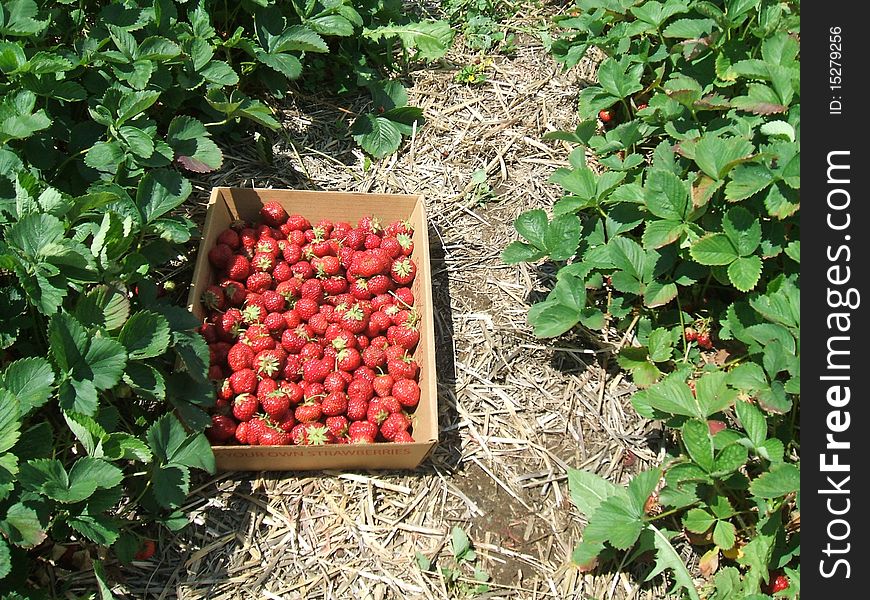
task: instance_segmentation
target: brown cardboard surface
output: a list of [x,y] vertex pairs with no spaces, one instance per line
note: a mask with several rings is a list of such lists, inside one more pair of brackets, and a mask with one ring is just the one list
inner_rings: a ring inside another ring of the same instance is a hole
[[189,309],[201,320],[204,315],[199,299],[206,287],[214,282],[214,274],[207,258],[208,250],[214,246],[217,236],[237,218],[259,222],[259,210],[265,202],[277,201],[289,212],[303,215],[313,223],[323,218],[354,223],[363,216],[373,215],[385,222],[410,219],[414,229],[414,251],[411,257],[418,269],[412,288],[420,318],[420,341],[414,355],[420,366],[420,402],[414,414],[413,438],[417,441],[409,444],[381,443],[365,445],[287,446],[213,446],[218,470],[281,470],[360,469],[414,469],[423,461],[438,441],[438,422],[433,310],[428,231],[422,195],[378,194],[218,187],[212,190],[188,300]]

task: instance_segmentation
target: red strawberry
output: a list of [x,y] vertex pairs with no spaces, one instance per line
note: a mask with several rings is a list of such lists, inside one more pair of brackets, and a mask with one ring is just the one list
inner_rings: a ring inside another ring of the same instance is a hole
[[380,233],[383,229],[381,223],[376,217],[368,215],[361,218],[358,222],[358,228],[367,233]]
[[406,324],[399,326],[391,326],[387,332],[387,338],[390,344],[402,347],[410,351],[414,349],[419,341],[420,333],[415,327]]
[[323,313],[319,312],[310,318],[308,323],[311,328],[316,335],[323,336],[325,333],[329,325],[329,323],[326,317]]
[[229,350],[232,345],[228,343],[219,341],[209,345],[210,355],[210,363],[219,365],[226,362]]
[[376,275],[368,280],[368,291],[374,296],[385,294],[388,292],[393,284],[390,278],[385,275]]
[[244,322],[248,324],[253,324],[260,323],[265,319],[268,314],[268,312],[260,299],[257,301],[249,301],[245,307],[240,313]]
[[274,281],[279,282],[287,281],[293,277],[293,273],[290,265],[284,261],[277,261],[272,271],[272,274]]
[[411,379],[398,379],[394,384],[392,391],[392,396],[396,398],[404,407],[413,408],[419,403],[420,395],[420,389],[417,383]]
[[256,355],[254,359],[253,368],[257,374],[262,377],[273,377],[279,374],[282,370],[285,356],[283,350],[269,349],[261,352]]
[[347,233],[343,239],[344,248],[345,247],[355,250],[362,250],[367,233],[360,228],[354,228]]
[[281,345],[289,354],[298,354],[301,350],[309,341],[312,333],[305,325],[301,325],[293,329],[288,329],[283,332],[281,339]]
[[410,220],[405,220],[401,221],[393,221],[386,227],[385,231],[388,235],[397,236],[400,234],[404,234],[411,235],[414,230],[413,225]]
[[380,247],[387,251],[392,258],[395,259],[403,255],[402,246],[396,238],[391,236],[386,236],[381,241]]
[[329,393],[334,392],[344,392],[346,389],[348,384],[340,372],[331,372],[326,377],[323,383],[325,391]]
[[248,444],[248,433],[249,421],[243,421],[238,424],[236,428],[234,437],[238,443],[242,444]]
[[366,420],[380,426],[391,413],[382,405],[381,398],[375,398],[369,401]]
[[409,359],[392,359],[387,361],[387,372],[395,379],[415,379],[418,373],[419,367],[413,359],[407,358]]
[[221,366],[217,364],[214,364],[209,367],[207,374],[207,379],[215,381],[222,379],[224,376],[224,372]]
[[411,289],[407,287],[401,287],[396,289],[394,293],[397,300],[401,305],[407,308],[412,308],[414,304],[414,297],[413,293]]
[[232,306],[238,307],[242,305],[247,295],[247,291],[242,283],[229,279],[223,279],[219,285],[223,289],[226,300]]
[[374,297],[371,302],[372,310],[376,312],[388,306],[393,305],[395,301],[394,297],[389,294],[379,294]]
[[210,310],[222,311],[226,309],[226,301],[223,289],[219,286],[215,285],[211,285],[202,293],[201,302]]
[[269,426],[268,422],[258,416],[254,416],[248,423],[248,444],[253,445],[258,445],[260,442],[260,438],[262,434]]
[[370,300],[373,296],[368,287],[368,280],[362,277],[356,279],[350,287],[350,293],[356,300]]
[[237,343],[230,348],[228,353],[227,360],[229,366],[234,372],[252,368],[255,354],[251,347],[243,343]]
[[285,361],[285,365],[281,376],[288,381],[297,382],[301,380],[302,372],[301,374],[302,361],[299,355],[290,354]]
[[208,258],[211,265],[217,269],[224,269],[226,266],[233,256],[233,250],[229,245],[219,243],[208,252]]
[[226,229],[218,235],[216,242],[219,244],[224,244],[235,250],[239,248],[241,244],[238,233],[232,229]]
[[216,414],[212,416],[212,424],[205,431],[205,435],[213,445],[219,445],[228,441],[234,437],[236,428],[236,422],[231,418],[224,415]]
[[262,295],[264,306],[268,312],[272,313],[275,312],[283,312],[286,307],[286,298],[274,290],[265,290]]
[[414,248],[414,244],[412,238],[410,234],[401,233],[396,236],[396,238],[402,249],[402,254],[405,256],[410,256],[413,252]]
[[241,247],[251,256],[259,238],[258,231],[250,227],[246,227],[239,232]]
[[294,418],[300,423],[313,423],[318,421],[322,415],[322,409],[320,404],[315,402],[306,402],[297,406],[294,411]]
[[304,260],[300,260],[291,266],[291,269],[295,276],[299,277],[302,279],[311,279],[314,275],[314,269],[308,261]]
[[275,339],[268,335],[253,337],[246,342],[256,354],[268,350],[273,350],[276,346]]
[[355,438],[361,437],[367,439],[367,443],[373,443],[379,432],[377,425],[371,422],[359,420],[351,423],[348,430],[352,443],[358,443]]
[[381,274],[387,270],[387,266],[376,254],[371,251],[364,251],[354,254],[348,269],[348,274],[354,277],[371,277],[375,275]]
[[261,404],[263,399],[270,393],[278,389],[278,384],[276,380],[268,377],[265,377],[259,380],[257,387],[256,395]]
[[415,441],[411,435],[408,431],[398,431],[395,435],[392,441],[395,443],[412,443]]
[[410,426],[410,422],[406,416],[402,413],[392,413],[381,423],[380,430],[381,435],[388,441],[393,441],[398,433],[403,431],[407,431]]
[[381,247],[381,239],[379,235],[373,234],[368,234],[365,239],[364,244],[365,249],[373,249]]
[[322,414],[331,417],[342,415],[346,412],[348,404],[348,397],[342,392],[332,392],[323,399],[321,406]]
[[384,352],[382,349],[372,346],[368,346],[362,353],[362,359],[365,365],[373,369],[376,369],[385,365],[386,363],[386,357]]
[[288,311],[285,311],[282,316],[283,316],[287,329],[294,329],[298,327],[301,323],[301,319],[297,311],[292,309]]
[[417,268],[413,260],[407,257],[403,257],[394,261],[390,269],[390,272],[394,281],[400,285],[407,285],[412,282],[416,274]]
[[390,375],[378,375],[372,383],[375,394],[379,397],[384,397],[390,395],[395,382],[394,378]]
[[314,401],[320,399],[326,395],[325,389],[322,383],[314,382],[305,382],[303,388],[303,398],[307,401]]
[[267,313],[264,323],[271,333],[279,334],[285,330],[287,326],[283,313],[275,312]]
[[235,395],[229,382],[228,379],[224,379],[218,387],[217,392],[217,399],[220,400],[227,401],[232,400]]
[[[284,416],[277,424],[277,428],[285,432],[290,433],[295,426],[296,425],[296,421],[291,411],[288,411]],[[287,443],[291,443],[289,440]]]
[[236,308],[229,308],[221,317],[219,327],[219,333],[224,340],[229,341],[233,340],[239,336],[244,319],[242,313]]
[[287,264],[291,267],[302,259],[303,252],[301,246],[295,243],[288,243],[283,250],[283,257]]
[[363,332],[367,328],[369,315],[358,303],[345,311],[341,317],[340,324],[346,329],[355,335]]
[[274,256],[269,253],[257,252],[251,260],[251,266],[255,272],[270,272],[273,270],[276,263]]
[[300,298],[295,305],[295,309],[302,320],[307,321],[318,312],[319,308],[317,301],[310,298]]
[[271,392],[260,398],[260,403],[264,411],[273,419],[281,419],[289,409],[290,405],[290,399],[283,389],[279,388]]
[[328,429],[324,425],[314,424],[309,424],[306,428],[306,445],[323,445],[331,442],[333,439]]
[[773,581],[770,586],[770,593],[774,594],[789,588],[789,580],[787,576],[779,573]]
[[354,371],[353,374],[354,379],[365,379],[371,383],[376,378],[377,374],[374,370],[368,367],[363,365]]
[[226,273],[228,278],[237,281],[244,281],[250,276],[250,264],[248,259],[244,256],[238,255],[234,255],[228,262],[226,266]]
[[332,364],[327,360],[323,360],[314,358],[303,364],[303,379],[307,382],[322,382],[332,369]]
[[218,341],[220,332],[215,323],[205,322],[200,326],[199,331],[200,333],[205,340],[208,345],[217,341]]
[[339,351],[337,358],[337,368],[343,371],[351,372],[354,371],[361,366],[362,362],[359,351],[354,348],[346,348]]
[[323,291],[327,294],[332,296],[345,293],[348,289],[348,284],[345,278],[338,276],[334,276],[323,280]]
[[288,215],[284,208],[277,202],[272,201],[264,204],[260,210],[260,213],[265,223],[273,227],[279,227],[283,224],[288,221]]
[[144,539],[141,546],[134,556],[134,560],[143,561],[151,559],[154,555],[156,551],[156,544],[154,540],[150,539]]
[[246,286],[249,292],[263,293],[265,291],[271,288],[273,281],[272,276],[266,272],[254,272],[246,280]]
[[349,397],[346,412],[346,417],[352,421],[358,421],[365,420],[367,416],[368,406],[369,402],[360,398],[355,398]]
[[261,433],[259,437],[259,445],[270,446],[289,445],[291,442],[291,435],[279,428],[271,427],[266,427]]
[[311,226],[310,222],[304,217],[297,214],[293,214],[288,216],[286,220],[286,224],[291,231],[302,231],[310,228]]
[[258,408],[258,401],[256,397],[250,393],[241,393],[234,399],[232,412],[235,418],[239,421],[249,421],[252,419]]
[[340,416],[331,416],[325,419],[325,423],[331,434],[337,438],[347,435],[349,424],[348,419],[344,416],[338,415]]
[[[305,344],[299,353],[300,358],[304,363],[310,359],[319,359],[324,357],[324,348],[316,341],[312,341]],[[334,357],[329,361],[330,367],[334,361]]]
[[259,254],[263,253],[271,255],[276,260],[281,254],[280,242],[278,240],[271,237],[261,237],[255,246],[255,254]]
[[255,372],[251,368],[247,368],[234,372],[229,378],[230,384],[236,394],[252,394],[255,392],[257,384],[257,377]]
[[300,290],[300,294],[303,299],[311,299],[319,303],[323,301],[323,289],[321,281],[317,279],[309,279],[304,281]]

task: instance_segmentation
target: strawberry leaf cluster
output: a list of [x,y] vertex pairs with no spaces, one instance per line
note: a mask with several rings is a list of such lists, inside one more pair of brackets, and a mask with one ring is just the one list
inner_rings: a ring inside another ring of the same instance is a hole
[[[663,0],[576,0],[574,9],[556,18],[557,34],[546,39],[556,59],[571,68],[594,46],[606,54],[597,71],[598,84],[583,88],[578,97],[579,124],[574,131],[552,132],[545,137],[575,144],[568,166],[555,170],[551,180],[566,191],[548,213],[540,208],[520,215],[514,224],[521,237],[502,252],[507,263],[549,260],[556,272],[548,297],[531,308],[528,319],[539,337],[556,337],[580,326],[590,330],[617,329],[627,342],[618,351],[618,361],[641,389],[631,401],[639,415],[664,422],[670,443],[662,468],[639,473],[625,490],[585,471],[569,471],[573,502],[589,521],[573,559],[586,568],[619,555],[624,564],[653,552],[656,560],[650,578],[667,570],[679,593],[690,598],[792,597],[799,589],[799,484],[800,306],[800,149],[799,2]],[[673,547],[687,542],[699,549],[701,577],[693,576]],[[592,170],[586,163],[591,153],[603,169]]]

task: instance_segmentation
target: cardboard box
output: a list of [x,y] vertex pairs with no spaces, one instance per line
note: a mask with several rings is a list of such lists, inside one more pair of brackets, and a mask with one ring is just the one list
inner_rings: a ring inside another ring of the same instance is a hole
[[414,444],[378,443],[367,445],[279,446],[213,446],[217,468],[224,471],[261,470],[380,469],[414,469],[427,457],[438,441],[438,421],[434,337],[434,322],[427,222],[421,195],[376,194],[218,187],[213,189],[207,212],[188,301],[189,308],[200,320],[205,316],[199,298],[208,285],[214,283],[215,275],[207,257],[219,234],[238,218],[259,223],[259,210],[265,202],[277,201],[290,213],[302,214],[313,224],[324,218],[336,221],[348,221],[354,224],[363,216],[372,215],[386,222],[409,219],[414,226],[412,258],[418,269],[412,288],[420,318],[420,341],[413,355],[420,366],[419,384],[422,395],[415,411],[413,431]]

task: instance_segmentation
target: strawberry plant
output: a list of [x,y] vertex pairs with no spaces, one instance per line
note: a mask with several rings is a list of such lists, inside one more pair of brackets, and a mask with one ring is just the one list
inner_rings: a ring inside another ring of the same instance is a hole
[[[75,545],[91,556],[101,597],[109,597],[104,561],[148,560],[159,546],[158,525],[175,531],[188,523],[182,510],[195,471],[214,471],[214,459],[204,431],[213,424],[215,355],[200,335],[201,324],[166,294],[172,287],[165,274],[182,268],[197,227],[180,209],[194,188],[185,175],[215,171],[225,160],[218,141],[242,141],[249,134],[281,127],[263,98],[280,98],[305,83],[304,69],[329,55],[331,90],[366,88],[384,96],[375,122],[394,133],[363,147],[378,157],[394,150],[422,117],[394,78],[398,54],[406,71],[412,60],[430,60],[445,52],[452,36],[439,21],[416,21],[395,2],[312,1],[301,4],[261,0],[241,3],[152,1],[96,2],[13,0],[0,5],[0,481],[0,588],[26,593],[40,581],[54,581],[50,595],[66,595],[67,578],[44,574],[56,543]],[[269,398],[267,406],[277,412],[282,398]],[[274,367],[266,360],[257,366],[262,372]],[[226,291],[234,301],[242,290]]]
[[[530,310],[529,321],[539,337],[555,337],[575,328],[616,328],[631,341],[616,357],[640,389],[631,402],[641,417],[663,421],[669,433],[668,453],[661,467],[638,474],[625,489],[585,471],[569,471],[572,499],[589,522],[573,559],[588,568],[610,559],[622,566],[654,553],[650,578],[667,570],[679,594],[692,598],[794,597],[799,593],[800,511],[799,479],[800,309],[800,168],[799,6],[798,2],[665,0],[577,0],[575,13],[556,18],[561,32],[548,41],[557,60],[573,67],[593,45],[606,54],[598,69],[598,83],[582,90],[578,99],[579,124],[574,131],[546,135],[578,145],[565,168],[557,169],[551,179],[566,191],[549,214],[540,208],[519,216],[514,225],[524,240],[511,243],[502,254],[507,263],[548,259],[557,269],[551,292]],[[675,548],[687,543],[700,549],[700,576],[689,571]],[[603,168],[593,171],[585,162],[589,152]]]

